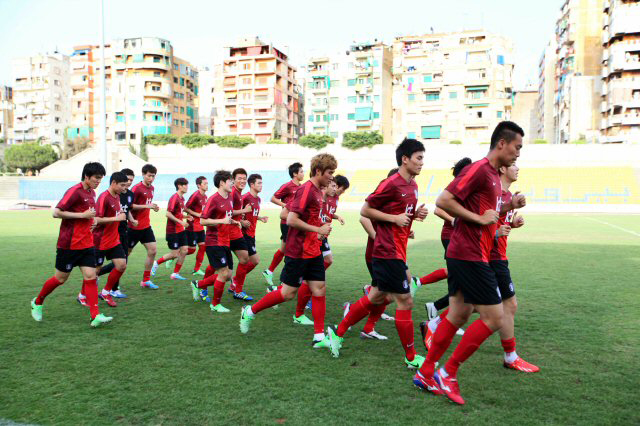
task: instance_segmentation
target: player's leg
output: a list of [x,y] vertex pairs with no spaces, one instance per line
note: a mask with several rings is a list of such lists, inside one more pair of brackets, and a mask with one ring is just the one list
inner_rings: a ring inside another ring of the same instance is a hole
[[405,362],[409,368],[416,369],[421,367],[424,357],[416,354],[414,343],[414,326],[412,317],[413,299],[409,291],[406,293],[391,293],[396,303],[395,323],[397,332],[404,350],[405,350]]
[[[70,275],[71,269],[68,271],[64,270],[60,270],[56,267],[54,274],[45,281],[38,295],[31,302],[31,313],[34,320],[38,321],[42,321],[42,306],[45,298],[59,286],[65,283]],[[65,269],[66,264],[61,266]]]
[[[128,241],[127,232],[123,232],[120,236],[121,245],[124,254],[125,264],[128,264]],[[128,296],[122,292],[120,288],[120,280],[119,280],[113,284],[113,287],[111,292],[111,296],[117,298],[125,298]]]
[[187,280],[180,275],[180,271],[185,261],[189,248],[186,244],[186,240],[180,243],[184,244],[177,249],[176,261],[174,267],[173,272],[170,277],[173,280]]
[[125,256],[120,245],[117,248],[111,249],[117,252],[117,254],[112,255],[112,263],[114,264],[114,268],[108,276],[106,285],[98,296],[102,299],[105,300],[108,305],[115,308],[117,305],[113,298],[112,294],[114,286],[118,283],[121,277],[124,273],[127,265]]
[[252,301],[253,297],[249,296],[244,290],[244,286],[247,275],[259,264],[260,258],[256,251],[255,242],[254,238],[247,236],[245,238],[248,247],[248,261],[244,264],[239,264],[234,278],[233,279],[233,284],[235,292],[234,294],[234,298],[247,301]]
[[[83,292],[86,296],[89,308],[91,321],[90,323],[91,327],[98,327],[104,324],[111,322],[113,318],[105,316],[99,312],[98,301],[98,291],[95,266],[80,266],[80,268],[83,278]],[[95,257],[93,263],[95,264]]]
[[281,233],[281,247],[275,252],[272,260],[270,265],[267,269],[263,271],[263,276],[269,285],[273,286],[273,274],[275,270],[285,256],[286,241],[288,233],[288,225],[280,223]]
[[391,295],[387,295],[384,300],[382,304],[376,305],[373,306],[370,312],[364,327],[359,336],[364,339],[385,340],[389,339],[386,336],[382,335],[375,330],[375,327],[377,323],[382,317],[388,305],[394,301]]
[[206,245],[203,238],[202,242],[199,242],[197,245],[196,262],[193,271],[193,275],[197,275],[204,276],[204,272],[200,270],[206,253]]
[[310,287],[308,283],[304,280],[303,280],[298,290],[297,296],[296,309],[293,318],[293,323],[301,325],[312,325],[315,323],[304,314],[307,305],[311,300],[312,296],[312,292]]
[[142,242],[146,250],[146,255],[144,263],[144,267],[143,278],[141,283],[141,287],[156,289],[159,287],[151,281],[151,275],[152,269],[157,252],[157,244],[154,238],[154,241],[146,242]]

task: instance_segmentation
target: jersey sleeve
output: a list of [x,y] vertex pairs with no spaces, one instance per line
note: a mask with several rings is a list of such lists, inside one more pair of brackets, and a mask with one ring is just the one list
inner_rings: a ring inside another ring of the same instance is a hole
[[367,202],[369,206],[375,209],[380,209],[393,200],[396,191],[395,184],[394,186],[390,177],[379,184],[375,191],[367,197],[365,201]]
[[469,196],[471,194],[475,192],[485,183],[487,178],[486,173],[486,168],[482,167],[477,162],[465,168],[445,189],[448,191],[461,201],[465,201]]
[[63,197],[55,207],[63,211],[69,211],[78,200],[78,194],[75,186],[66,191]]
[[194,210],[193,205],[195,203],[196,197],[197,192],[196,192],[190,196],[185,205],[185,208],[189,209],[193,211]]
[[212,207],[213,203],[212,202],[212,198],[210,198],[204,207],[201,215],[201,219],[207,219],[211,218],[213,208],[212,210]]
[[176,216],[177,211],[176,211],[178,208],[178,197],[174,194],[170,199],[168,205],[167,210],[175,216]]
[[289,193],[290,189],[288,184],[284,184],[274,193],[274,197],[277,199],[281,200],[286,197]]
[[287,208],[290,212],[294,212],[300,215],[308,211],[308,207],[309,201],[311,197],[309,193],[311,188],[308,186],[301,190],[297,190],[291,202],[287,204]]
[[107,208],[106,196],[102,196],[98,198],[98,201],[96,207],[96,216],[99,217],[105,217]]
[[133,196],[133,200],[132,205],[135,204],[140,205],[146,203],[141,203],[140,200],[142,196],[142,192],[139,185],[138,184],[135,188],[134,186]]

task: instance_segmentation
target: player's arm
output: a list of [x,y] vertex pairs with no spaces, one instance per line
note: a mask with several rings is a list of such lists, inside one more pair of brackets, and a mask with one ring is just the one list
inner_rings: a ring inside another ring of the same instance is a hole
[[53,212],[53,217],[61,219],[90,219],[95,217],[95,210],[89,209],[83,212],[72,212],[64,211],[56,207]]
[[376,232],[370,219],[365,217],[361,216],[359,221],[363,228],[371,239],[375,239],[376,235]]
[[360,214],[366,218],[377,221],[382,222],[388,222],[393,223],[401,227],[408,226],[411,221],[410,215],[406,213],[402,213],[398,215],[389,214],[373,208],[369,206],[368,202],[365,202],[361,210]]
[[514,212],[511,222],[511,228],[513,229],[523,227],[525,222],[524,217],[521,216],[516,213],[518,212]]
[[307,223],[300,218],[298,213],[294,212],[289,212],[287,218],[287,225],[296,229],[306,232],[313,232],[317,233],[322,236],[328,236],[331,228],[329,224],[324,224],[320,227],[314,226]]
[[230,218],[232,217],[226,217],[221,219],[201,218],[201,222],[200,220],[201,225],[206,226],[214,226],[226,224],[233,224],[237,225],[240,223]]
[[166,217],[177,224],[185,226],[187,225],[186,220],[182,220],[176,217],[171,211],[167,211],[166,213]]
[[125,214],[121,212],[121,213],[117,215],[112,217],[108,217],[96,216],[95,219],[97,225],[101,224],[114,222],[118,222],[126,220],[126,216]]
[[233,210],[232,213],[234,216],[239,215],[245,214],[246,213],[250,213],[252,210],[252,208],[250,204],[247,204],[246,206],[239,210]]
[[275,204],[283,208],[284,208],[286,204],[284,203],[279,199],[275,197],[275,195],[271,197],[270,201]]
[[194,211],[189,208],[185,207],[184,211],[188,214],[193,217],[197,217],[199,218],[201,217],[201,213],[198,213]]
[[434,211],[434,214],[439,217],[445,221],[447,221],[453,224],[455,218],[451,216],[445,211],[442,209],[438,207],[436,207]]
[[500,215],[505,215],[508,211],[518,209],[526,206],[526,197],[518,191],[517,191],[508,203],[502,203],[500,211]]
[[332,218],[339,221],[341,225],[343,225],[345,224],[345,220],[340,216],[339,215],[334,213]]
[[498,213],[493,210],[486,210],[483,215],[479,215],[468,210],[460,204],[452,193],[445,189],[438,197],[436,201],[436,206],[442,209],[454,218],[457,218],[480,225],[487,225],[496,223],[498,220]]

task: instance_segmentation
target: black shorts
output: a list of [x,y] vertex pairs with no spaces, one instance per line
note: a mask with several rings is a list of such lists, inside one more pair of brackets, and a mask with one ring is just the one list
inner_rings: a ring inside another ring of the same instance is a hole
[[74,267],[89,267],[96,268],[96,255],[95,250],[92,246],[91,248],[82,249],[78,250],[57,248],[56,252],[55,267],[58,270],[62,272],[71,272]]
[[281,236],[281,241],[285,242],[286,243],[288,232],[288,226],[286,223],[282,223],[280,224]]
[[226,267],[233,270],[233,260],[230,248],[225,246],[206,246],[206,252],[208,260],[211,266],[216,270]]
[[97,266],[102,266],[105,260],[106,259],[110,260],[117,259],[126,259],[127,256],[122,244],[119,244],[107,250],[96,250],[96,262]]
[[280,280],[282,283],[292,287],[299,287],[304,279],[306,281],[325,281],[325,272],[323,256],[319,256],[308,259],[303,259],[293,258],[286,256],[284,260],[285,264],[280,276]]
[[407,274],[406,272],[408,268],[405,262],[399,259],[387,259],[373,258],[372,263],[372,276],[379,290],[384,292],[400,294],[406,294],[410,292],[410,284],[407,279]]
[[235,251],[242,250],[248,251],[247,243],[246,242],[244,236],[243,237],[235,239],[230,241],[230,247],[231,251]]
[[447,258],[448,282],[449,296],[455,295],[459,289],[462,293],[465,303],[484,305],[491,305],[500,304],[502,300],[496,276],[489,263],[469,261]]
[[326,256],[331,255],[331,248],[328,242],[328,238],[324,238],[322,241],[321,246],[321,252],[323,256]]
[[444,258],[445,260],[447,256],[446,255],[449,243],[450,243],[450,240],[448,239],[442,239],[441,241],[444,248]]
[[186,230],[187,234],[188,244],[189,247],[195,247],[198,245],[205,243],[205,232],[204,230],[200,231],[192,231]]
[[373,277],[373,270],[372,263],[367,261],[366,260],[366,265],[370,275],[371,279],[371,285],[375,287],[377,287],[377,284],[374,278]]
[[129,246],[130,249],[134,248],[137,243],[145,244],[149,243],[156,242],[155,236],[151,227],[140,230],[134,230],[136,229],[129,228],[128,234]]
[[176,250],[181,247],[189,245],[188,240],[187,231],[183,231],[178,233],[166,234],[167,245],[170,250]]
[[244,235],[245,242],[247,246],[248,254],[250,256],[257,254],[255,238],[247,235]]
[[501,293],[501,297],[503,301],[515,296],[515,290],[514,285],[511,278],[508,264],[508,260],[494,260],[490,262],[490,266],[493,270],[495,274],[496,278],[498,282],[498,287]]

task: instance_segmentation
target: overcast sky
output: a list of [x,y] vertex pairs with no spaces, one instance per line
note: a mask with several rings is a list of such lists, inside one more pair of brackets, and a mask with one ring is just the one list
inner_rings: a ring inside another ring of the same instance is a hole
[[[537,83],[537,64],[544,47],[553,34],[554,26],[562,0],[538,0],[534,2],[491,0],[451,0],[445,1],[419,0],[381,1],[326,0],[322,1],[288,0],[240,0],[223,2],[198,0],[182,1],[152,0],[105,0],[105,39],[153,36],[169,39],[174,48],[174,54],[196,65],[213,65],[222,55],[222,47],[229,46],[240,36],[255,35],[289,53],[292,64],[299,65],[310,55],[344,50],[354,41],[372,41],[375,37],[391,44],[394,36],[429,33],[432,27],[437,32],[484,28],[512,39],[515,45],[515,87],[520,89],[529,82]],[[11,84],[11,58],[57,50],[70,55],[73,45],[99,44],[100,0],[0,0],[0,84]]]

